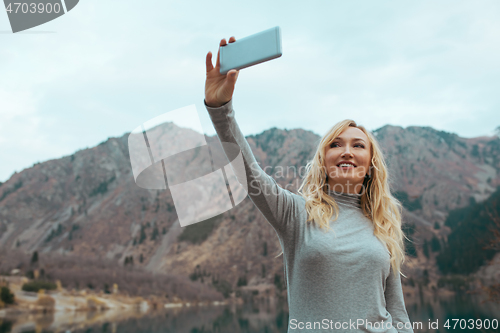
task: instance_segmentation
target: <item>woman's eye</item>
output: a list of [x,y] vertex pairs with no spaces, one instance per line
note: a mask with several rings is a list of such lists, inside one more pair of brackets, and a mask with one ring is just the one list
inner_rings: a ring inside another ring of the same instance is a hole
[[[338,146],[339,144],[338,142],[334,142],[330,144],[330,147],[333,148]],[[355,144],[354,147],[359,147],[364,148],[364,145],[362,144]]]

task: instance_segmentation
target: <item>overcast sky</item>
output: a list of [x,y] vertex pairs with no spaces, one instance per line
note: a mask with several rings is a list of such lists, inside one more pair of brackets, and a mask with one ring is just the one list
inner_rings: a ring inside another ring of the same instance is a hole
[[350,118],[372,130],[387,124],[403,126],[428,126],[467,137],[491,135],[500,122],[500,1],[265,1],[176,1],[82,0],[72,11],[53,21],[21,33],[12,34],[6,12],[0,14],[0,182],[35,163],[69,155],[78,150],[94,146],[110,137],[121,136],[147,121],[164,113],[194,104],[199,112],[205,131],[213,135],[203,104],[206,54],[211,49],[215,58],[220,38],[234,36],[238,39],[275,26],[282,28],[283,57],[242,70],[239,76],[233,100],[238,122],[245,135],[259,133],[272,127],[291,129],[300,127],[322,135],[339,120]]

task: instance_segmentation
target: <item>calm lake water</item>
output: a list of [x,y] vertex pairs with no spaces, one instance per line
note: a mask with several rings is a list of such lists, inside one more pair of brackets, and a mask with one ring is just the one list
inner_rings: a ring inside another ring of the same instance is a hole
[[[76,321],[71,326],[71,320],[64,320],[64,326],[58,328],[56,323],[61,321],[60,315],[44,316],[30,319],[24,318],[18,318],[0,321],[0,333],[36,332],[89,333],[185,333],[244,333],[287,332],[288,322],[288,314],[284,305],[279,305],[272,308],[264,304],[256,305],[246,304],[246,305],[199,307],[171,309],[145,315],[136,315],[113,322],[99,320],[99,314],[85,314],[85,321]],[[491,326],[493,319],[500,321],[500,305],[490,302],[481,304],[482,298],[476,295],[463,294],[447,298],[442,297],[421,299],[414,303],[407,303],[407,308],[410,318],[414,325],[418,322],[422,323],[423,329],[418,329],[414,326],[414,332],[500,332],[500,327],[496,329],[470,329],[465,327],[471,323],[467,321],[458,322],[455,329],[448,329],[444,327],[446,320],[462,319],[485,323],[488,318]],[[429,323],[438,320],[438,329],[428,329]],[[449,321],[452,326],[455,322]]]

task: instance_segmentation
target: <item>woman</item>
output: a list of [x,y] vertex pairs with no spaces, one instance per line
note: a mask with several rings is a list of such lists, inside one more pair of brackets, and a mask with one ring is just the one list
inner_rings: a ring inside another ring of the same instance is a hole
[[[413,332],[405,307],[399,271],[404,258],[403,234],[401,228],[401,205],[390,193],[385,162],[376,140],[371,133],[351,120],[340,121],[323,137],[313,158],[307,165],[307,173],[297,195],[281,187],[259,167],[248,144],[236,123],[232,106],[232,95],[239,72],[233,69],[225,75],[220,74],[219,53],[215,68],[212,63],[212,55],[210,51],[206,57],[207,75],[205,89],[205,104],[221,142],[232,142],[240,147],[244,161],[246,175],[237,175],[240,182],[247,182],[249,197],[276,231],[282,248],[288,296],[289,312],[288,332]],[[226,39],[221,39],[220,46],[226,45]],[[234,42],[236,38],[230,37],[229,42]]]

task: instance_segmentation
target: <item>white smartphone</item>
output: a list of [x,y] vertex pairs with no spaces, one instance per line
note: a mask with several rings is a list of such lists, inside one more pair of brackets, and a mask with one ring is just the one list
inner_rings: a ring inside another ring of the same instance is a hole
[[281,31],[280,26],[277,26],[272,28],[252,35],[235,41],[235,42],[226,44],[225,46],[220,47],[220,73],[225,74],[232,69],[240,69],[252,66],[256,64],[271,60],[282,56]]

